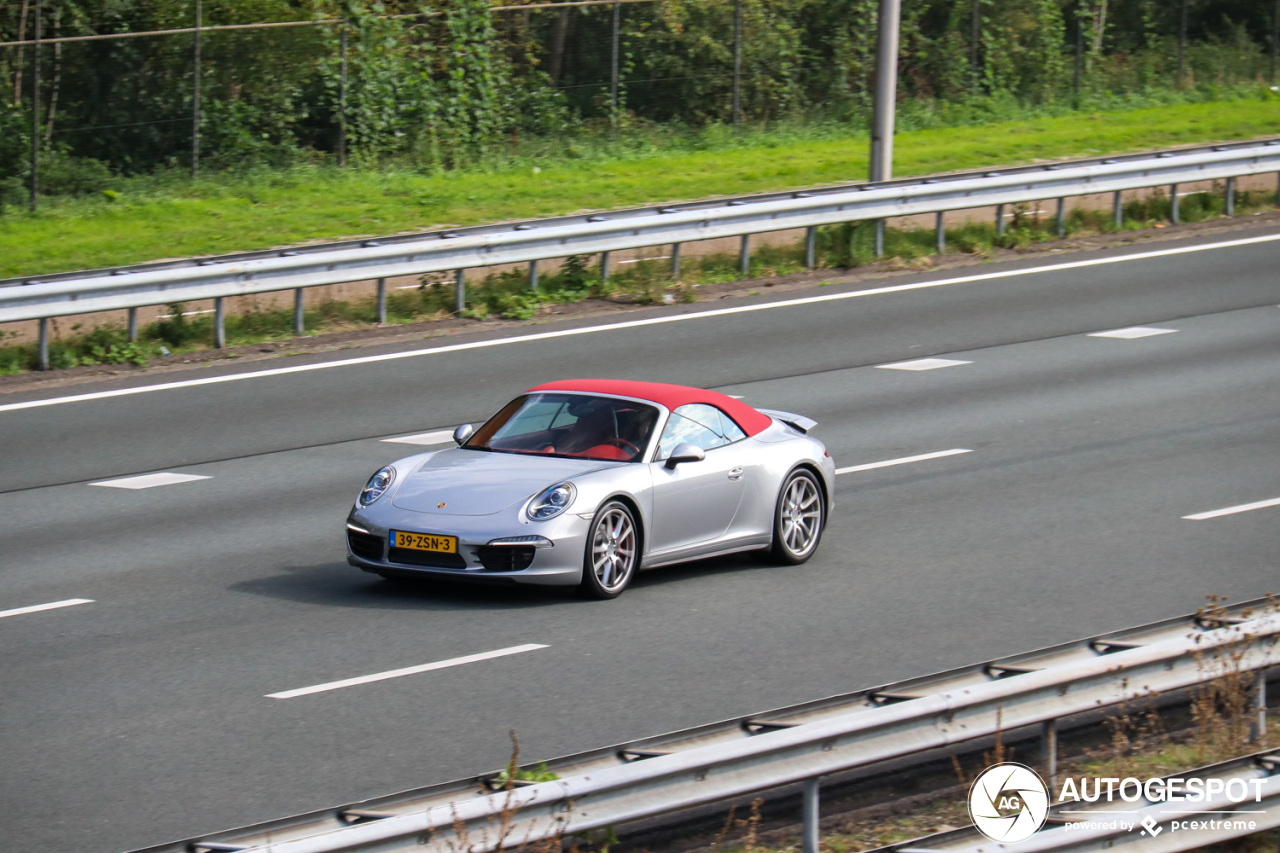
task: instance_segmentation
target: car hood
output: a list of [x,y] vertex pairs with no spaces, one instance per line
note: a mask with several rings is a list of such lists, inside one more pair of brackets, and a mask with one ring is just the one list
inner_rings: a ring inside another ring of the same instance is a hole
[[457,449],[450,449],[433,454],[422,461],[414,463],[407,473],[401,469],[403,479],[394,496],[393,503],[398,508],[427,514],[476,516],[494,514],[525,500],[547,487],[585,473],[618,464],[590,460]]

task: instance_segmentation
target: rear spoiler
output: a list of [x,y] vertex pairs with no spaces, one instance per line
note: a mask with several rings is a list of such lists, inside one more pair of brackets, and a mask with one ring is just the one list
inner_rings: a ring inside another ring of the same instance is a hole
[[776,419],[794,428],[803,433],[806,433],[816,426],[817,422],[809,418],[797,414],[767,409],[758,409],[761,413]]

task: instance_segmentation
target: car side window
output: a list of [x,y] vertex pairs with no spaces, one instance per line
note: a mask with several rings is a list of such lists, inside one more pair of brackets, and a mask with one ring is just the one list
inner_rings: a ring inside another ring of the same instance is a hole
[[685,442],[693,444],[705,451],[728,444],[746,437],[745,432],[717,408],[706,404],[690,404],[677,408],[670,416],[660,439],[657,460],[667,460],[678,444]]

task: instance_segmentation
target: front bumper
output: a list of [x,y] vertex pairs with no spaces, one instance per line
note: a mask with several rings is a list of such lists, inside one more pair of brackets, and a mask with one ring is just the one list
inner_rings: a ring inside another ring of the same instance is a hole
[[[372,508],[356,508],[348,515],[346,533],[348,563],[362,570],[387,576],[467,579],[549,585],[577,585],[581,580],[589,521],[571,513],[545,522],[523,522],[502,514],[491,516],[462,516],[428,515],[396,509],[381,509],[376,505]],[[436,554],[388,547],[391,529],[458,537],[458,554]],[[527,541],[534,536],[542,542]]]

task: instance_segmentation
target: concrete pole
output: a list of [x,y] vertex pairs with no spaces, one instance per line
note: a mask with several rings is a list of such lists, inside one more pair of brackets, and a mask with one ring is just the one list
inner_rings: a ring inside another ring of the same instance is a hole
[[870,178],[872,182],[892,180],[893,143],[898,55],[900,15],[900,0],[879,0],[877,64],[871,149]]
[[[900,0],[880,0],[877,33],[877,64],[869,177],[872,182],[889,181],[892,177],[893,148],[900,13]],[[878,257],[883,254],[885,220],[877,220],[875,227],[875,252]]]

